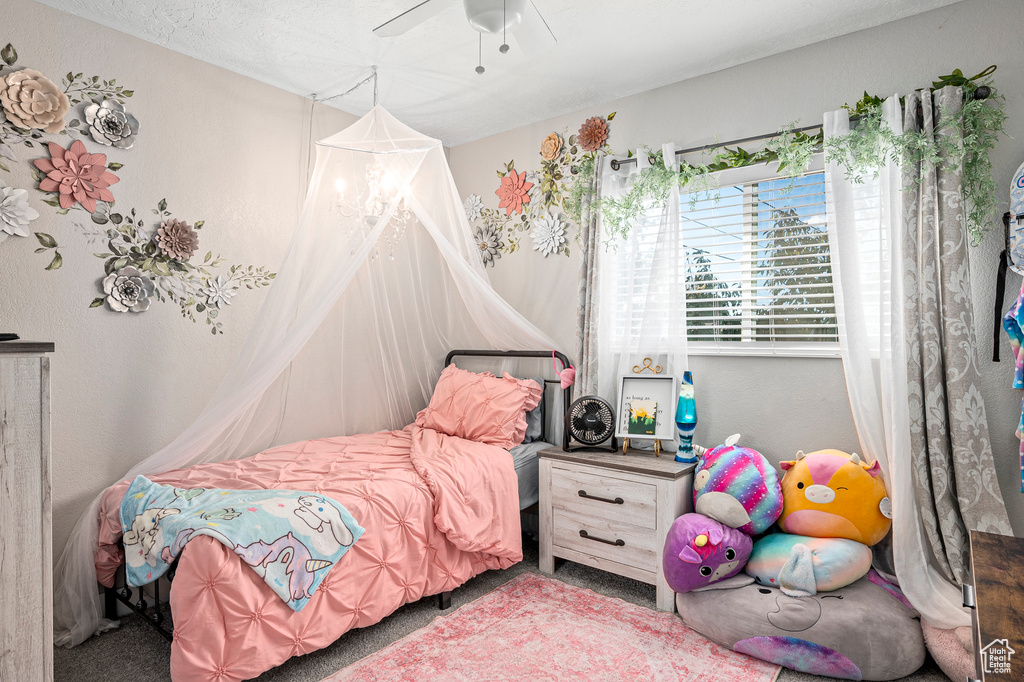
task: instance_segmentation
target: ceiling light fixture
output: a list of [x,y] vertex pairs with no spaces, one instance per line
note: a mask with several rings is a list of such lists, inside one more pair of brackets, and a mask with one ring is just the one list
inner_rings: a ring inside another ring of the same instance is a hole
[[486,71],[482,64],[482,32],[479,36],[478,61],[479,59],[478,65],[475,70],[477,74],[482,74]]
[[503,20],[502,24],[503,44],[499,48],[499,52],[502,54],[507,54],[510,48],[507,42],[506,32],[508,23],[507,20],[507,0],[503,0]]

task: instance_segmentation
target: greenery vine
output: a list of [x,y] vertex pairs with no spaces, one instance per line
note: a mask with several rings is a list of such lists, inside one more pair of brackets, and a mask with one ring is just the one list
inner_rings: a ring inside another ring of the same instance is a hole
[[[994,65],[973,77],[965,77],[959,68],[933,82],[931,90],[935,91],[950,86],[963,88],[964,104],[958,111],[940,109],[936,123],[941,132],[937,135],[910,128],[897,135],[883,120],[882,99],[865,93],[863,98],[854,105],[843,106],[859,120],[846,136],[830,138],[826,144],[826,158],[843,166],[847,177],[861,183],[866,176],[877,177],[880,168],[888,159],[925,170],[945,165],[945,171],[961,174],[965,200],[964,215],[966,226],[972,245],[978,245],[994,220],[997,202],[997,186],[993,177],[989,154],[996,144],[1005,127],[1004,97],[996,91],[989,76],[997,69]],[[960,130],[960,135],[941,134],[942,128]]]
[[[650,207],[664,202],[675,187],[686,188],[694,202],[713,194],[717,187],[712,172],[777,161],[779,170],[791,178],[804,173],[814,155],[824,150],[827,160],[838,163],[852,181],[861,182],[870,175],[876,177],[880,166],[888,159],[932,169],[944,164],[947,170],[962,174],[966,226],[973,245],[978,244],[993,220],[996,208],[996,187],[989,156],[1005,126],[1004,99],[991,83],[995,65],[974,76],[966,78],[959,68],[932,83],[932,92],[948,86],[962,87],[965,100],[959,111],[939,111],[939,125],[958,128],[963,135],[932,135],[914,129],[898,134],[886,125],[882,116],[882,98],[867,94],[853,105],[843,105],[857,122],[848,134],[824,141],[822,130],[813,133],[797,130],[795,122],[777,132],[757,151],[719,146],[708,163],[681,162],[679,170],[665,167],[662,151],[639,150],[648,155],[651,165],[640,172],[627,193],[619,197],[603,197],[597,201],[609,239],[623,238]],[[579,224],[585,209],[591,198],[595,161],[592,157],[581,162],[564,202],[565,212]]]

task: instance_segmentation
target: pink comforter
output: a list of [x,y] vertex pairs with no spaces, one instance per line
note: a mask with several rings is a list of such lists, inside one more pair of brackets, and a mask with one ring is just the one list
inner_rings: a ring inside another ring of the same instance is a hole
[[[170,669],[173,680],[238,680],[252,678],[284,661],[328,645],[350,629],[376,623],[405,603],[455,588],[484,570],[508,567],[522,559],[517,482],[511,458],[505,450],[410,425],[405,430],[301,442],[272,449],[249,458],[197,466],[150,477],[153,481],[183,487],[215,487],[229,489],[286,489],[319,492],[340,501],[367,531],[326,577],[303,611],[293,612],[258,576],[224,545],[209,537],[193,539],[181,556],[169,600],[175,620]],[[109,586],[122,559],[116,544],[120,536],[119,505],[129,481],[107,489],[101,510],[99,548],[96,564],[100,582]]]

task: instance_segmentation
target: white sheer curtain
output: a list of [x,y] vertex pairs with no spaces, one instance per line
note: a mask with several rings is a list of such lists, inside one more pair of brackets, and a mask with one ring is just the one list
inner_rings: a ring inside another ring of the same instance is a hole
[[[649,357],[665,371],[679,378],[688,367],[685,300],[686,266],[685,250],[680,231],[680,192],[676,186],[662,206],[653,206],[624,239],[611,241],[602,257],[600,280],[598,383],[601,395],[614,400],[618,389],[618,378]],[[601,181],[602,197],[620,196],[629,190],[637,175],[649,166],[647,155],[640,153],[635,165],[623,166],[618,172],[611,169],[609,157],[605,159]],[[673,143],[663,145],[664,160],[676,171],[679,167]],[[674,403],[664,414],[674,414]],[[602,232],[600,239],[607,241],[608,237]]]
[[[244,457],[274,445],[305,439],[403,427],[427,404],[447,352],[453,348],[552,349],[555,343],[492,290],[440,143],[403,125],[381,107],[377,107],[347,129],[317,143],[317,161],[298,226],[277,277],[243,347],[212,399],[190,427],[170,444],[133,467],[123,478],[159,473],[199,463]],[[94,560],[97,545],[99,496],[86,508],[55,569],[54,615],[56,644],[74,646],[110,624],[101,618]]]
[[[843,168],[833,161],[825,165],[829,233],[841,353],[854,423],[864,455],[881,463],[893,508],[892,548],[896,577],[907,598],[932,625],[944,629],[970,624],[970,616],[963,610],[961,592],[939,572],[927,547],[914,489],[903,301],[902,209],[901,168],[890,159],[879,171],[878,177],[857,183],[847,179]],[[846,134],[851,129],[848,112],[841,110],[824,114],[825,139]],[[900,101],[896,95],[883,102],[884,121],[898,134],[903,130]]]

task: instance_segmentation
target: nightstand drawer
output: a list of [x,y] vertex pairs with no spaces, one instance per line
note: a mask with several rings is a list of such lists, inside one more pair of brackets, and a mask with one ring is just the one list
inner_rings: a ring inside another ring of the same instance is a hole
[[657,486],[573,469],[554,467],[552,471],[551,498],[553,507],[580,514],[585,518],[597,517],[650,529],[657,528]]
[[555,508],[553,512],[553,544],[558,547],[577,551],[634,567],[648,570],[657,565],[659,558],[656,539],[656,533],[652,530]]

